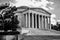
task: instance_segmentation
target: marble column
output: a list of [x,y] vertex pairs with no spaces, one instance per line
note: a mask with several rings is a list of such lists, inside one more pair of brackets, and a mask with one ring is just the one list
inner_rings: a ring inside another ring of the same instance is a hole
[[35,13],[35,28],[37,28],[37,15]]
[[30,27],[30,13],[28,13],[29,19],[29,29]]
[[24,14],[24,25],[26,28],[26,14]]
[[40,14],[38,18],[39,18],[39,28],[41,28],[40,25]]
[[43,28],[43,14],[42,16],[42,30]]
[[49,20],[49,16],[48,19],[48,29],[50,29]]
[[27,26],[27,13],[26,15],[26,28]]
[[51,18],[49,16],[49,25],[51,31]]
[[40,29],[42,29],[42,15],[40,15]]
[[45,16],[43,16],[43,29],[45,29],[45,22],[46,24],[45,20]]
[[27,28],[29,28],[29,13],[27,13]]
[[43,29],[45,29],[45,16],[43,16]]
[[45,15],[45,29],[47,29],[47,19]]
[[34,14],[32,14],[32,28],[34,28]]
[[48,16],[46,22],[47,20],[47,30],[49,26],[48,27]]

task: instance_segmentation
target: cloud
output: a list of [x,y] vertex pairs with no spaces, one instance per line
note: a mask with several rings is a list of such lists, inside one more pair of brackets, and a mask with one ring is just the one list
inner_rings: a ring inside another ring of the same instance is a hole
[[51,24],[56,25],[57,21],[56,20],[56,16],[57,15],[53,14],[51,16]]
[[[13,4],[14,6],[19,7],[19,6],[39,7],[39,8],[42,8],[46,10],[53,10],[53,8],[52,7],[49,7],[54,4],[54,2],[48,1],[47,0],[15,0],[17,2]],[[50,5],[50,6],[49,6]]]
[[56,18],[56,16],[57,15],[53,14],[50,16]]

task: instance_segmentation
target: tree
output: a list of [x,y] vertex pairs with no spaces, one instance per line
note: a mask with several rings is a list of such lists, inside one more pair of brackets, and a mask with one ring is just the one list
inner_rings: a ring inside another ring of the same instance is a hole
[[[0,30],[8,31],[8,30],[16,31],[17,28],[19,26],[17,24],[19,24],[19,21],[17,20],[17,15],[14,16],[15,13],[12,13],[18,9],[15,6],[14,7],[9,7],[10,6],[6,7],[6,5],[1,7],[3,9],[1,9],[1,13],[0,13],[0,20],[1,20],[0,24],[2,24],[2,25],[0,25]],[[3,7],[4,7],[4,8]],[[2,28],[1,28],[2,27]]]

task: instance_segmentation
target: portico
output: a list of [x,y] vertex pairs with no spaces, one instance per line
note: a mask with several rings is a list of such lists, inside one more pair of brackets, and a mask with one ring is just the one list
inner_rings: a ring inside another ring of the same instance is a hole
[[25,23],[26,23],[25,27],[28,28],[32,28],[45,29],[51,29],[50,16],[51,15],[43,14],[44,13],[41,14],[37,12],[35,14],[32,10],[32,12],[29,11],[29,13],[24,13]]
[[[20,17],[24,17],[19,19],[22,19],[20,23],[21,25],[19,26],[22,26],[26,28],[31,28],[44,29],[50,29],[51,31],[51,22],[50,17],[51,13],[50,13],[45,10],[41,8],[35,8],[23,7],[19,7],[18,11],[16,12],[21,14],[19,15],[23,15]],[[21,23],[22,22],[24,23]]]

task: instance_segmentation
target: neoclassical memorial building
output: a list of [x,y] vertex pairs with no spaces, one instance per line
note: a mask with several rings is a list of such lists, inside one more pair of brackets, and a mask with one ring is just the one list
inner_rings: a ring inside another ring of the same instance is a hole
[[17,13],[19,16],[18,17],[20,24],[18,24],[22,27],[27,28],[31,28],[44,29],[51,29],[51,20],[50,19],[51,13],[50,13],[45,10],[41,8],[32,8],[25,6],[20,6],[22,7],[18,7],[18,10],[14,12]]

